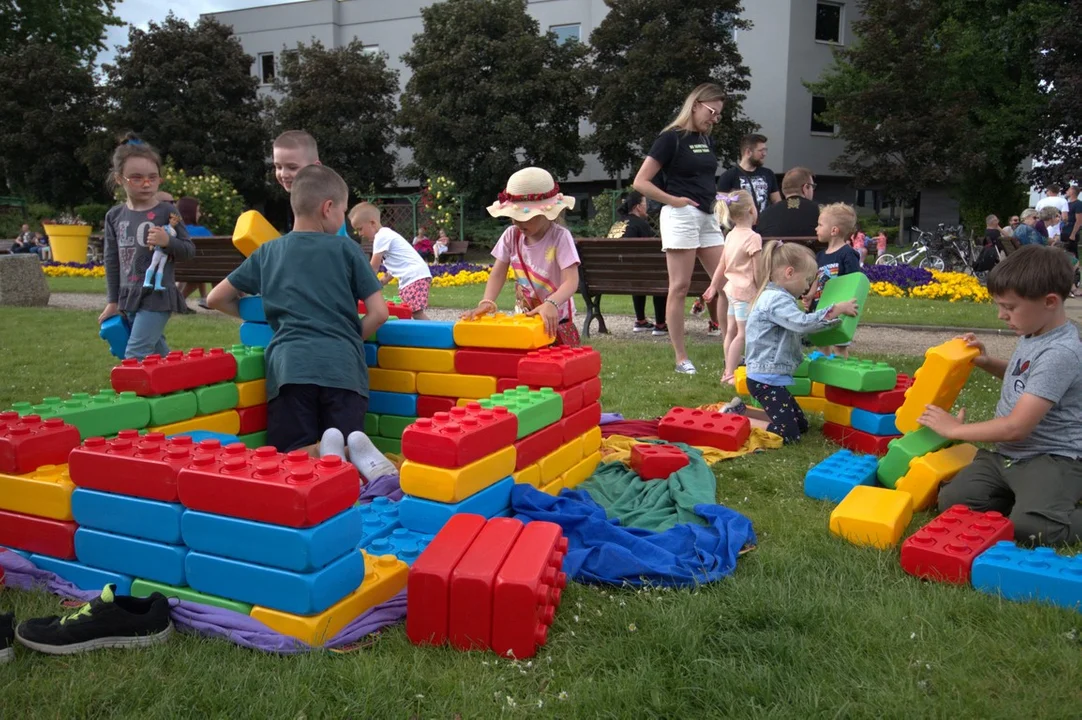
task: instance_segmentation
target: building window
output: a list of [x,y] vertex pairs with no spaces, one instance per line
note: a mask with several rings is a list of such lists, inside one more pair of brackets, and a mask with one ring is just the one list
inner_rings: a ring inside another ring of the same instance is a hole
[[826,98],[821,96],[813,96],[810,129],[812,133],[835,134],[835,126],[823,120],[821,116],[828,110],[828,104]]
[[558,43],[563,44],[570,42],[581,42],[581,24],[571,24],[550,26],[549,31],[557,35]]
[[378,55],[380,52],[380,47],[377,43],[376,45],[364,45],[362,48],[362,52],[366,55]]
[[842,40],[842,17],[843,5],[830,2],[817,2],[816,8],[815,39],[822,42],[840,44]]
[[274,53],[260,53],[257,60],[258,64],[259,77],[262,84],[267,85],[273,83],[275,76],[275,58]]

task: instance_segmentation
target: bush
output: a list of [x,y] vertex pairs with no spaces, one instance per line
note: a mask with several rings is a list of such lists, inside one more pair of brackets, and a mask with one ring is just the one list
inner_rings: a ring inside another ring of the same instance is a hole
[[217,175],[204,171],[204,175],[190,176],[183,171],[174,167],[171,159],[167,159],[163,169],[163,178],[161,189],[170,193],[178,200],[184,196],[196,197],[200,201],[201,224],[217,235],[227,235],[232,233],[236,220],[244,209],[244,201],[229,181]]
[[43,233],[42,220],[48,218],[52,218],[61,213],[50,205],[42,203],[28,203],[26,217],[19,208],[3,208],[0,212],[0,238],[13,239],[20,233],[22,223],[28,224],[31,231]]
[[91,226],[94,231],[99,231],[103,230],[105,217],[109,209],[108,205],[97,203],[78,205],[74,209],[75,214],[83,219]]
[[487,249],[493,248],[498,241],[508,223],[506,220],[489,217],[486,212],[486,217],[471,219],[467,219],[464,223],[464,233],[465,239],[472,244]]

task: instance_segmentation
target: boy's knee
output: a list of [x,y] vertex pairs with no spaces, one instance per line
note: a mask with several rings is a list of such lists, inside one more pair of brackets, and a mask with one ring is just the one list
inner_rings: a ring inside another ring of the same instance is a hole
[[1016,509],[1010,516],[1015,532],[1015,542],[1024,545],[1039,545],[1043,546],[1062,545],[1077,541],[1078,537],[1072,537],[1072,528],[1069,518],[1064,518],[1062,522],[1048,517],[1040,513],[1031,511],[1024,511]]
[[967,499],[961,489],[962,486],[949,482],[939,488],[937,504],[939,512],[944,512],[955,505],[968,505]]

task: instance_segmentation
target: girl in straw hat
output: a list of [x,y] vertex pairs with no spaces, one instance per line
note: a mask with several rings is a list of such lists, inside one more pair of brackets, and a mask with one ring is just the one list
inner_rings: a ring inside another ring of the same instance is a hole
[[516,307],[528,315],[538,315],[543,319],[547,333],[556,336],[566,344],[574,344],[573,303],[571,299],[578,288],[580,260],[570,231],[555,221],[561,213],[574,208],[575,198],[563,195],[549,172],[538,167],[527,167],[513,174],[509,179],[505,189],[487,210],[492,217],[510,217],[514,223],[505,230],[492,252],[495,261],[482,299],[476,309],[462,314],[463,319],[472,319],[498,310],[495,300],[506,282],[509,267],[513,270],[516,284]]

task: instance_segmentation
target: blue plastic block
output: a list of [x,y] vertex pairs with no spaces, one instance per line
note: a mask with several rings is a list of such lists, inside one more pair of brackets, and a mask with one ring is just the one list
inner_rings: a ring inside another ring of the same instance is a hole
[[856,408],[852,410],[850,422],[852,428],[874,435],[900,435],[895,424],[895,413],[881,414],[869,412],[862,409]]
[[836,357],[833,353],[829,355],[826,355],[821,352],[817,350],[814,350],[806,356],[805,360],[809,363],[819,359],[830,359]]
[[364,342],[365,361],[367,367],[378,367],[378,345],[374,343]]
[[430,534],[419,533],[400,527],[385,536],[375,539],[362,547],[371,555],[394,555],[407,564],[411,565],[432,540],[434,536]]
[[[379,415],[394,415],[408,417],[417,417],[417,394],[410,394],[379,391],[370,391],[368,412]],[[419,321],[407,321],[411,322],[421,322]]]
[[459,513],[469,513],[491,518],[508,509],[514,481],[513,477],[508,477],[457,503],[444,503],[407,495],[399,503],[399,520],[406,529],[423,534],[434,535],[445,525],[452,515]]
[[1082,610],[1082,556],[1064,556],[1049,548],[1023,549],[1008,541],[1001,541],[976,558],[972,565],[971,583],[977,590],[1016,601],[1038,601],[1077,611]]
[[128,575],[179,586],[186,584],[185,563],[188,547],[166,544],[81,527],[76,531],[74,540],[76,555],[80,562],[90,566],[110,570]]
[[218,440],[223,446],[234,443],[241,442],[238,436],[229,434],[209,431],[196,430],[179,433],[167,437],[188,436],[192,438],[192,442],[197,444],[205,440]]
[[127,345],[130,335],[130,324],[124,315],[116,315],[104,321],[100,326],[99,337],[109,343],[110,353],[119,359],[124,359]]
[[0,546],[0,549],[11,552],[17,554],[21,556],[25,559],[30,559],[31,553],[21,550],[4,546]]
[[385,497],[377,497],[370,504],[357,506],[358,515],[361,527],[361,536],[357,543],[357,547],[367,547],[373,540],[387,536],[393,531],[402,527],[399,520],[400,501],[392,501]]
[[79,488],[75,488],[71,495],[72,514],[78,525],[117,534],[173,545],[182,544],[180,519],[184,509],[180,503],[169,503]]
[[267,347],[273,336],[273,331],[270,325],[265,323],[249,322],[243,322],[240,327],[239,338],[241,343],[247,346],[256,347]]
[[242,320],[249,322],[257,322],[266,324],[267,320],[264,312],[262,300],[260,296],[248,296],[250,297],[241,298],[238,302],[239,313]]
[[365,574],[364,559],[360,552],[352,551],[325,567],[312,573],[298,573],[195,552],[188,553],[186,564],[188,585],[194,589],[204,593],[302,615],[322,612],[357,589],[361,584]]
[[870,455],[858,455],[844,449],[836,452],[809,470],[805,476],[804,487],[806,495],[815,499],[832,501],[838,503],[857,485],[875,486],[878,458]]
[[401,322],[388,322],[381,326],[377,332],[377,340],[380,345],[388,345],[427,348],[452,349],[456,347],[453,337],[454,322],[423,320],[410,320]]
[[355,549],[362,533],[357,508],[351,508],[313,527],[301,529],[188,510],[184,513],[181,522],[184,543],[195,551],[298,572],[310,572],[326,566],[346,553]]
[[34,554],[29,559],[40,569],[49,571],[74,585],[81,590],[89,591],[100,590],[107,584],[116,584],[116,594],[123,595],[130,595],[133,578],[124,574],[91,567],[75,561],[63,560],[42,555]]

